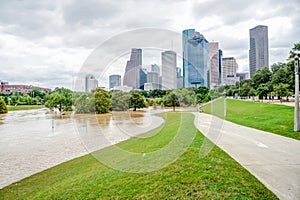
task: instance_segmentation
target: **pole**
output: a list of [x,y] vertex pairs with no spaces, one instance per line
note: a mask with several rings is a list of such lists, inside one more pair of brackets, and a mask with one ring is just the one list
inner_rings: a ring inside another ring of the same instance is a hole
[[300,130],[299,125],[299,59],[297,54],[296,53],[295,60],[295,91],[295,100],[294,117],[294,131],[297,132]]

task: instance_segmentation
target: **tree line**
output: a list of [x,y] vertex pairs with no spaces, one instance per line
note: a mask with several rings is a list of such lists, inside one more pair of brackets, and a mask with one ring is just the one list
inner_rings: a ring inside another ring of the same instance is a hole
[[[98,114],[107,113],[111,111],[124,111],[131,109],[134,111],[141,108],[146,108],[153,105],[154,109],[157,105],[173,107],[174,111],[176,106],[190,106],[209,101],[211,98],[211,93],[207,87],[201,86],[197,88],[187,88],[171,90],[163,90],[157,89],[149,91],[140,90],[128,92],[116,91],[108,91],[98,88],[95,89],[90,93],[72,92],[71,90],[64,88],[57,88],[51,93],[45,96],[46,101],[45,106],[51,109],[57,109],[61,112],[65,111],[69,111],[73,109],[78,113],[96,113]],[[217,96],[217,91],[213,95]]]
[[227,96],[233,96],[237,94],[242,98],[253,98],[256,96],[260,99],[274,99],[275,96],[281,100],[285,97],[287,98],[295,93],[295,69],[293,57],[295,56],[293,52],[296,50],[300,50],[300,43],[296,43],[290,52],[289,57],[289,61],[286,63],[281,63],[281,62],[273,64],[270,69],[266,67],[259,70],[255,73],[251,79],[245,80],[238,82],[233,86],[227,86],[219,88],[219,90],[225,90]]

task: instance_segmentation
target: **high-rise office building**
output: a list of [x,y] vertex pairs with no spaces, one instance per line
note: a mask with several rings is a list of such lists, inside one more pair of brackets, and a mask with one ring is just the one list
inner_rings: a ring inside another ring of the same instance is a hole
[[133,48],[131,49],[131,53],[130,60],[126,62],[128,63],[126,65],[124,77],[123,84],[124,85],[131,87],[134,89],[140,89],[141,86],[140,81],[140,74],[143,73],[139,71],[141,71],[142,63],[142,49]]
[[182,39],[183,45],[182,43],[183,51],[183,69],[184,87],[188,87],[195,86],[193,87],[204,86],[208,86],[207,79],[207,74],[209,66],[209,47],[208,42],[203,35],[198,32],[195,32],[195,29],[187,29],[182,32]]
[[235,58],[233,57],[225,57],[227,58],[222,58],[222,68],[223,84],[228,85],[234,85],[235,83],[235,82],[239,81],[239,78],[237,77],[236,76],[237,63]]
[[121,75],[110,75],[109,78],[109,89],[112,89],[117,86],[121,86]]
[[222,80],[222,63],[223,53],[221,49],[218,50],[219,58],[219,82],[221,85],[223,81]]
[[177,65],[176,52],[172,51],[165,51],[161,53],[162,63],[162,80],[161,85],[162,89],[176,89],[177,87],[177,80],[176,67]]
[[156,72],[157,72],[160,77],[160,67],[156,64],[151,64],[151,71]]
[[269,67],[269,58],[268,37],[268,28],[267,26],[259,25],[249,30],[250,34],[250,42],[249,59],[250,77],[252,77],[255,72],[264,67]]
[[90,92],[94,89],[98,87],[98,80],[96,80],[94,76],[92,74],[88,74],[87,76],[86,74],[85,81],[85,92]]
[[219,84],[220,83],[219,80],[219,43],[217,42],[209,42],[209,56],[210,60],[209,75],[209,81],[210,79],[209,85],[211,89],[216,88]]
[[181,73],[181,68],[179,67],[176,68],[177,78],[177,88],[183,88],[183,77]]

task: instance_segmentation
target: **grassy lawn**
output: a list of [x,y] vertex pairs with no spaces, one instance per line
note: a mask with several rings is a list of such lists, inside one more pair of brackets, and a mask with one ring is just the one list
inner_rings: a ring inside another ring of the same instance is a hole
[[[205,158],[199,158],[199,153],[204,137],[195,127],[193,123],[194,115],[187,113],[183,113],[181,119],[181,113],[166,113],[165,126],[156,134],[149,138],[134,138],[123,142],[117,145],[124,150],[135,152],[151,152],[160,149],[170,142],[177,132],[178,126],[181,135],[195,135],[191,145],[183,155],[177,160],[171,164],[157,171],[146,173],[130,173],[118,171],[105,166],[98,161],[91,155],[87,155],[56,166],[11,185],[0,190],[0,199],[185,199],[189,198],[194,199],[277,199],[275,195],[247,171],[224,152],[216,146],[212,150]],[[121,162],[122,155],[118,155],[111,146],[95,153],[95,157],[110,157],[112,161]]]
[[[239,100],[227,99],[226,109],[227,108],[226,120],[242,125],[254,128],[265,131],[271,132],[280,135],[300,140],[300,132],[294,132],[293,127],[294,107],[282,105],[265,103],[261,102],[255,102],[243,101]],[[210,106],[206,106],[203,112],[210,113]],[[215,104],[222,104],[222,102],[218,102]]]
[[12,111],[23,110],[38,109],[46,107],[43,105],[19,105],[17,106],[8,106],[8,111]]

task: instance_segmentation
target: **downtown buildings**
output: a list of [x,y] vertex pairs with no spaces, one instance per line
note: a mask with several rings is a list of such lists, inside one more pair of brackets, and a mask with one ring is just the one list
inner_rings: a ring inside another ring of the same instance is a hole
[[109,78],[109,88],[110,90],[114,88],[115,87],[121,86],[121,76],[119,75],[110,75]]
[[94,89],[98,87],[98,80],[91,74],[87,74],[85,77],[85,92],[88,93],[90,92]]
[[177,87],[177,71],[176,73],[177,61],[176,52],[172,51],[165,51],[161,53],[162,65],[162,70],[161,85],[162,89],[168,90],[171,89],[176,89]]
[[183,64],[183,71],[184,87],[189,87],[208,86],[208,71],[210,63],[209,54],[209,46],[208,42],[203,35],[193,29],[187,29],[182,32]]
[[142,49],[134,48],[133,49],[132,47],[131,52],[130,60],[128,60],[126,65],[123,83],[123,85],[125,85],[129,87],[132,87],[132,89],[141,89],[141,74],[144,75],[144,74],[145,73],[141,72],[142,64]]
[[269,58],[268,37],[268,26],[259,25],[249,30],[250,34],[250,40],[249,61],[249,65],[250,77],[252,77],[255,72],[264,67],[269,67]]

